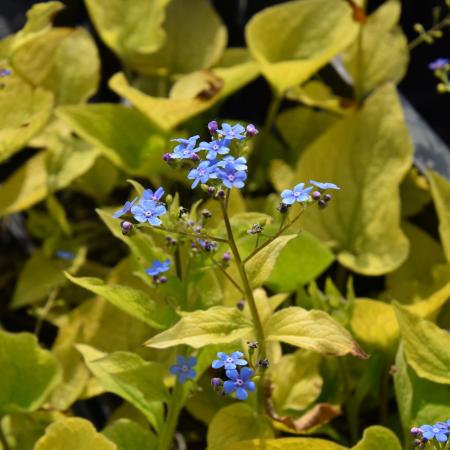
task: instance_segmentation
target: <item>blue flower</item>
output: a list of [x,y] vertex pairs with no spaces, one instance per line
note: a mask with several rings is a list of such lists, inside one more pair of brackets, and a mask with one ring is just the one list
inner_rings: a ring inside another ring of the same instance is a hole
[[445,422],[439,422],[435,424],[438,427],[447,430],[450,434],[450,419]]
[[213,252],[217,250],[217,243],[213,241],[200,239],[197,239],[197,241],[202,248],[206,251],[209,252]]
[[247,175],[245,171],[239,169],[237,165],[233,161],[229,161],[224,164],[223,170],[218,170],[217,174],[220,179],[225,186],[230,189],[234,187],[239,189],[244,187],[244,183],[247,178]]
[[215,160],[218,154],[223,155],[227,154],[231,151],[228,147],[230,141],[226,139],[219,140],[214,140],[210,142],[201,142],[199,146],[199,150],[207,150],[208,152],[206,156],[207,160]]
[[188,139],[181,139],[183,138],[172,139],[180,144],[174,148],[172,155],[171,154],[172,159],[190,159],[197,156],[196,154],[199,149],[195,149],[196,143],[200,136],[196,135],[191,137]]
[[193,180],[192,189],[193,189],[200,183],[207,183],[211,179],[216,179],[218,175],[217,174],[217,165],[210,161],[202,161],[197,167],[191,170],[188,174],[188,179]]
[[309,197],[309,192],[314,188],[310,187],[305,188],[304,183],[300,183],[295,186],[293,190],[287,189],[281,192],[282,203],[286,205],[291,205],[295,202],[303,202],[308,201]]
[[235,170],[240,171],[247,171],[248,168],[246,159],[245,157],[241,157],[235,158],[232,156],[227,156],[221,160],[218,164],[219,166],[223,167],[227,164],[232,164]]
[[161,261],[157,260],[153,261],[152,265],[145,271],[148,275],[152,276],[156,276],[160,274],[169,270],[170,268],[170,260],[168,259],[169,260]]
[[12,74],[12,71],[9,69],[0,69],[0,78],[8,76]]
[[429,64],[428,67],[429,69],[434,71],[437,70],[443,69],[448,65],[450,64],[449,59],[445,58],[438,58],[438,59]]
[[430,440],[434,438],[439,442],[446,442],[448,438],[447,433],[448,435],[448,431],[444,431],[443,429],[436,425],[433,426],[429,425],[423,425],[419,428],[421,429],[423,433],[423,437],[428,440]]
[[196,357],[191,357],[187,358],[181,355],[177,357],[177,364],[171,366],[169,370],[171,374],[176,375],[180,384],[184,384],[186,380],[190,379],[194,379],[196,375],[196,371],[192,368],[196,365],[197,361]]
[[245,139],[245,129],[242,125],[238,124],[232,126],[226,123],[222,123],[222,128],[218,130],[218,133],[223,136],[227,139],[232,140],[234,139],[241,140]]
[[324,183],[312,180],[310,180],[310,184],[311,184],[322,190],[332,189],[336,190],[340,190],[340,187],[333,183]]
[[147,189],[143,192],[142,197],[143,199],[148,200],[158,201],[163,197],[165,190],[161,187],[154,192],[150,189]]
[[75,258],[75,254],[73,252],[65,250],[57,250],[55,254],[56,257],[63,260],[72,260]]
[[161,225],[162,220],[158,217],[166,213],[166,209],[164,205],[156,203],[152,200],[141,199],[137,205],[132,206],[131,212],[136,220],[141,223],[149,222],[152,225],[156,226]]
[[126,214],[130,213],[131,210],[135,202],[137,201],[138,197],[136,197],[131,201],[126,201],[122,208],[114,213],[112,216],[114,218],[118,218]]
[[239,351],[235,351],[229,355],[223,352],[218,352],[216,357],[220,358],[212,362],[212,368],[217,369],[224,367],[226,370],[230,370],[235,369],[237,365],[244,366],[249,363],[244,359],[242,359],[243,353]]
[[230,394],[236,391],[236,398],[240,400],[246,400],[248,396],[247,390],[248,391],[253,393],[256,389],[255,383],[249,379],[253,376],[253,370],[247,367],[241,369],[240,373],[236,370],[226,370],[226,376],[230,379],[224,382],[224,390],[225,394]]

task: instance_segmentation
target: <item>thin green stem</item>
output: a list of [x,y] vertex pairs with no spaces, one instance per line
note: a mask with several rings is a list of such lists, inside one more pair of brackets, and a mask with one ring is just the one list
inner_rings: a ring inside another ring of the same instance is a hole
[[177,380],[171,395],[171,399],[168,405],[168,412],[166,420],[162,431],[160,437],[159,450],[173,450],[174,436],[178,421],[179,414],[181,410],[181,400],[183,389],[181,384]]
[[408,50],[411,51],[419,45],[426,40],[426,36],[431,32],[436,31],[438,31],[445,27],[448,23],[450,19],[450,13],[449,13],[441,20],[423,33],[420,34],[408,44]]
[[353,406],[352,395],[350,383],[350,377],[347,365],[344,357],[340,357],[338,360],[339,369],[344,389],[345,397],[345,408],[346,416],[350,434],[351,444],[353,445],[357,442],[358,438],[358,428],[357,417],[355,409]]
[[387,423],[388,415],[389,392],[390,368],[390,363],[388,362],[387,366],[384,371],[382,381],[381,388],[380,411],[380,422],[383,426]]
[[56,288],[51,291],[49,296],[45,304],[42,312],[38,318],[36,324],[35,328],[34,333],[38,339],[43,325],[43,323],[52,308],[55,301],[57,297],[59,291],[60,290]]
[[228,243],[228,240],[226,239],[221,238],[201,233],[197,234],[194,234],[176,230],[170,229],[161,226],[158,228],[152,228],[155,230],[159,230],[184,236],[189,237],[195,239],[205,239],[215,241],[217,242]]
[[277,114],[280,107],[283,96],[278,93],[274,91],[272,99],[268,109],[265,121],[264,126],[265,131],[270,131],[272,127]]
[[0,443],[3,448],[3,450],[10,450],[10,447],[8,443],[5,435],[3,430],[2,423],[3,418],[4,417],[0,416]]

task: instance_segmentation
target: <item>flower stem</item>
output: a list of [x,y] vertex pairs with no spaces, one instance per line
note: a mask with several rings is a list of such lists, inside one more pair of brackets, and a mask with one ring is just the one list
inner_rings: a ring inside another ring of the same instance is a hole
[[266,131],[270,131],[272,127],[282,101],[283,96],[276,92],[274,92],[273,95],[271,102],[268,109],[264,125],[264,130]]
[[167,417],[162,430],[160,437],[159,450],[173,450],[174,435],[178,421],[179,414],[181,410],[181,399],[183,390],[181,385],[177,380],[171,395],[171,399],[168,405],[168,412]]
[[425,41],[427,35],[431,32],[440,30],[446,26],[449,22],[450,17],[450,13],[449,13],[441,20],[423,33],[422,33],[414,39],[408,44],[408,50],[411,51],[423,42]]
[[228,239],[219,238],[221,237],[210,236],[206,234],[193,234],[181,231],[170,229],[161,226],[158,228],[153,228],[156,230],[160,230],[168,233],[172,233],[177,234],[195,239],[204,239],[218,242],[227,243],[228,243]]

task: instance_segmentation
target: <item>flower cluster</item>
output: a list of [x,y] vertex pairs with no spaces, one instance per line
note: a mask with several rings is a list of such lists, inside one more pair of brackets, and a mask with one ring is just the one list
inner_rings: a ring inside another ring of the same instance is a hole
[[450,68],[450,62],[448,58],[439,58],[432,62],[427,67],[434,72],[435,77],[439,79],[440,81],[437,86],[438,93],[450,93],[450,82],[449,78]]
[[440,443],[445,443],[448,441],[448,437],[450,433],[450,419],[445,422],[438,422],[434,425],[430,425],[426,424],[419,427],[414,427],[411,429],[411,433],[415,439],[414,440],[414,446],[421,449],[425,449],[428,442],[434,440]]
[[[330,194],[324,192],[331,189],[336,190],[341,189],[335,183],[326,183],[310,180],[309,182],[311,186],[305,186],[305,183],[299,183],[292,189],[286,189],[281,192],[281,202],[279,210],[282,212],[286,212],[288,208],[296,202],[302,204],[317,200],[319,207],[324,207],[332,198]],[[314,187],[316,190],[313,191]]]
[[194,367],[197,363],[197,359],[194,357],[189,357],[189,358],[179,355],[177,358],[177,363],[171,366],[169,370],[172,375],[176,375],[179,383],[183,384],[189,379],[195,379],[196,373]]
[[224,368],[227,379],[226,381],[216,377],[211,380],[211,384],[214,390],[221,393],[223,395],[229,395],[235,393],[237,400],[246,400],[248,397],[248,392],[254,392],[256,389],[256,385],[251,379],[254,373],[253,370],[248,367],[242,367],[239,372],[238,366],[245,366],[249,363],[243,358],[243,353],[239,351],[235,351],[229,355],[223,352],[216,353],[218,358],[212,362],[212,368],[217,369]]
[[[200,184],[207,185],[215,192],[216,186],[219,190],[223,188],[230,189],[235,188],[240,189],[244,187],[247,176],[247,163],[246,158],[240,155],[242,141],[254,136],[259,132],[251,123],[245,128],[239,124],[232,126],[224,122],[220,129],[217,122],[213,121],[208,124],[208,128],[211,134],[210,142],[201,141],[197,147],[197,142],[200,136],[196,135],[186,139],[174,139],[178,144],[171,153],[164,154],[163,159],[172,164],[178,160],[191,163],[191,169],[186,177],[192,181],[192,190]],[[205,158],[200,158],[199,153]],[[233,147],[237,148],[234,152]]]
[[149,275],[153,277],[153,280],[155,284],[159,283],[163,283],[167,282],[167,278],[165,276],[161,276],[161,274],[169,270],[170,270],[170,260],[161,261],[155,260],[152,264],[145,272]]

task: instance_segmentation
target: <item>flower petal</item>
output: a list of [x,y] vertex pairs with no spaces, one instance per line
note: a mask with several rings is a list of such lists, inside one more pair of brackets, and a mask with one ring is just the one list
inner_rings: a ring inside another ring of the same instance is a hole
[[227,380],[227,381],[224,382],[223,387],[225,393],[228,394],[232,393],[235,389],[235,383],[232,381]]
[[248,397],[248,395],[245,389],[241,388],[238,388],[236,391],[236,398],[242,401],[247,399]]

